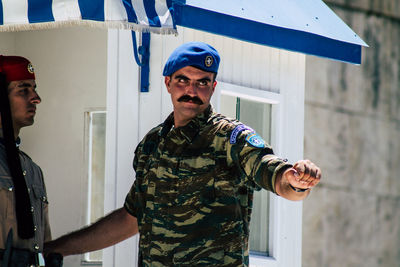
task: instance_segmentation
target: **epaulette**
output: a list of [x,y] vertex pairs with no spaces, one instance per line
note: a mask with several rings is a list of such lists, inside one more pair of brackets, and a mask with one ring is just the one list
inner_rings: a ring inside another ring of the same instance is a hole
[[21,150],[19,150],[19,152],[31,160],[32,160],[30,156]]

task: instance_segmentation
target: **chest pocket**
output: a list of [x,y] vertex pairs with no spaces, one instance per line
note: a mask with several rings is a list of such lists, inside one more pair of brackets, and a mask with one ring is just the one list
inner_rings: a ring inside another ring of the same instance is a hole
[[0,175],[0,215],[1,221],[5,221],[7,219],[14,219],[14,189],[12,180],[10,176]]
[[38,215],[39,217],[40,215],[40,221],[43,221],[44,219],[44,209],[45,207],[48,203],[44,188],[38,185],[32,185],[31,190],[32,191],[33,191],[32,205],[36,211]]
[[210,152],[200,153],[197,152],[196,154],[184,155],[180,157],[178,167],[178,174],[180,177],[197,176],[208,174],[213,172],[213,170],[216,166],[216,162],[215,158],[214,153]]
[[214,183],[216,163],[214,153],[206,151],[202,154],[200,150],[193,154],[193,151],[187,151],[186,155],[182,155],[178,160],[177,179],[173,179],[174,186],[173,191],[177,192],[178,195],[176,199],[181,203],[178,204],[184,204],[193,205],[211,202],[215,200],[215,196]]

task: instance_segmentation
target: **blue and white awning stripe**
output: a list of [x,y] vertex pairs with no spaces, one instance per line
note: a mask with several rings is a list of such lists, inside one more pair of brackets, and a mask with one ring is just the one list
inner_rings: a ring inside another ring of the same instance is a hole
[[148,31],[160,33],[176,33],[168,3],[169,0],[0,0],[0,31],[14,31],[53,28],[64,25],[85,25],[128,29],[138,31]]
[[192,28],[246,41],[278,48],[332,59],[357,64],[361,64],[361,57],[362,47],[368,45],[351,29],[321,0],[216,0],[173,0],[174,20],[177,25]]

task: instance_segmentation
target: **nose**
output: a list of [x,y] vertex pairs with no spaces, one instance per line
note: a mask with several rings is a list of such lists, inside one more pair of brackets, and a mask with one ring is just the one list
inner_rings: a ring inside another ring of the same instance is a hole
[[189,95],[193,96],[197,95],[197,89],[196,82],[189,82],[189,83],[186,87],[186,94]]
[[31,99],[31,103],[33,104],[37,104],[41,103],[41,99],[37,92],[34,92],[32,97]]

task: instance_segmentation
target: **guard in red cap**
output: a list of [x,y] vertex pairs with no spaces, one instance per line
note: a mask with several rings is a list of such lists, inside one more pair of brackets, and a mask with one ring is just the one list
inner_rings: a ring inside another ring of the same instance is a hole
[[29,126],[33,124],[36,111],[36,105],[42,101],[36,91],[36,86],[34,69],[31,63],[25,58],[17,56],[0,56],[0,71],[5,76],[11,107],[11,112],[13,119],[13,125],[15,138],[17,138],[22,127]]
[[40,167],[33,162],[29,156],[19,150],[20,140],[19,135],[21,128],[32,125],[36,114],[36,107],[42,101],[36,90],[35,74],[33,66],[26,58],[15,56],[0,56],[0,106],[0,196],[0,266],[6,267],[17,266],[39,266],[38,254],[42,251],[44,242],[52,240],[48,218],[48,203],[43,176]]

